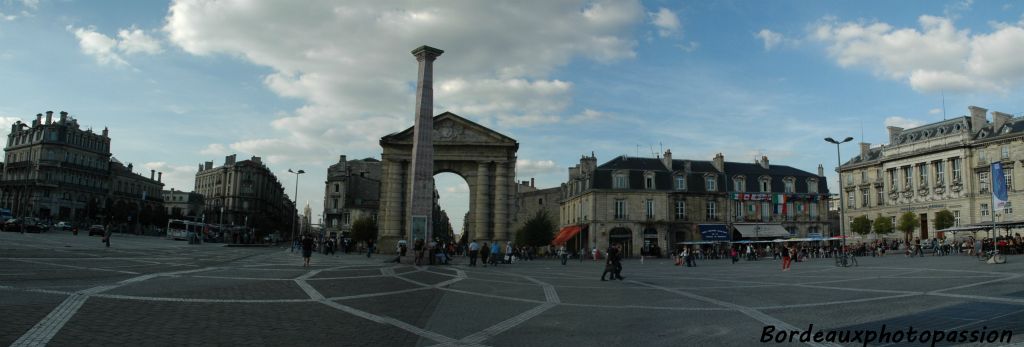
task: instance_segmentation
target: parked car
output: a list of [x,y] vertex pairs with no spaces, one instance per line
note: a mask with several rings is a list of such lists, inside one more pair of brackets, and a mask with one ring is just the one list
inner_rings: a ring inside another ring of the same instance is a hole
[[88,234],[89,236],[98,235],[102,236],[105,235],[105,228],[101,225],[93,225],[89,227],[89,231]]
[[56,223],[55,228],[58,230],[65,231],[69,231],[73,228],[71,224],[66,222],[60,222]]
[[28,217],[20,219],[16,218],[15,219],[11,219],[4,223],[3,230],[7,231],[18,232],[22,231],[23,227],[25,232],[36,233],[42,232],[46,229],[44,225],[34,218]]

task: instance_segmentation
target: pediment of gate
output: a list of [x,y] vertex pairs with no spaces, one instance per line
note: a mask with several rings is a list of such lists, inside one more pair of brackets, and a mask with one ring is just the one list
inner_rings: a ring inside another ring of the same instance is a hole
[[[481,125],[450,112],[446,112],[433,117],[433,128],[432,137],[434,146],[453,145],[500,145],[517,146],[517,142],[511,138]],[[410,127],[405,130],[382,137],[380,143],[381,145],[396,144],[408,145],[413,143],[414,127]]]

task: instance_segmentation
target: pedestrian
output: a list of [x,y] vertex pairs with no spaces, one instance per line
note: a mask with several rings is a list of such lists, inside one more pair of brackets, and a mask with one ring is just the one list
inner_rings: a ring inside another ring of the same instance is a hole
[[788,247],[784,246],[780,249],[781,254],[783,263],[782,266],[782,271],[788,271],[790,266],[791,259],[790,254],[790,250]]
[[512,264],[513,260],[513,248],[511,242],[507,242],[506,245],[506,252],[505,256],[507,260],[506,261],[507,264]]
[[488,259],[490,255],[491,251],[491,248],[489,247],[487,242],[484,242],[480,252],[481,260],[483,264],[484,267],[487,267],[488,263]]
[[616,265],[613,260],[617,254],[617,249],[613,246],[608,247],[608,252],[605,267],[601,277],[601,281],[608,281],[605,278],[606,275],[611,274],[611,279],[614,280],[616,279]]
[[491,263],[493,266],[497,266],[499,262],[500,252],[500,247],[498,242],[493,242],[491,245]]
[[696,263],[695,260],[696,256],[693,251],[690,251],[688,257],[685,259],[687,268],[688,267],[696,267]]
[[107,224],[104,230],[104,235],[101,242],[105,243],[106,247],[109,248],[110,246],[110,239],[112,235],[112,232],[110,224]]
[[557,250],[558,254],[561,259],[561,262],[563,266],[567,264],[568,258],[568,253],[564,244]]
[[307,235],[303,235],[301,242],[302,253],[304,260],[304,267],[309,267],[314,244],[314,240]]
[[730,248],[730,253],[729,253],[732,260],[732,264],[733,264],[737,263],[738,259],[738,254],[737,250],[733,247]]
[[480,245],[475,241],[477,240],[473,240],[469,245],[468,250],[469,248],[470,266],[475,267],[476,265],[478,255],[480,250]]
[[367,258],[370,258],[373,252],[375,247],[374,242],[372,239],[368,239],[370,240],[367,240]]

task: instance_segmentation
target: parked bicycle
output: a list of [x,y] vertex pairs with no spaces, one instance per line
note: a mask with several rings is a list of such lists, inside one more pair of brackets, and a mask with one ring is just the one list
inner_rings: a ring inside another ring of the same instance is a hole
[[835,265],[838,267],[843,267],[858,266],[856,258],[853,254],[848,252],[843,252],[845,253],[840,253],[836,255],[835,260]]

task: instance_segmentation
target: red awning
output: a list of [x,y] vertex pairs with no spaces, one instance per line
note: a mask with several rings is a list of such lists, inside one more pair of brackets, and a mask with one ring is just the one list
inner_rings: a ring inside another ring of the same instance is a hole
[[568,240],[574,236],[582,230],[581,226],[577,225],[573,225],[562,228],[553,240],[551,245],[555,245],[564,244]]

